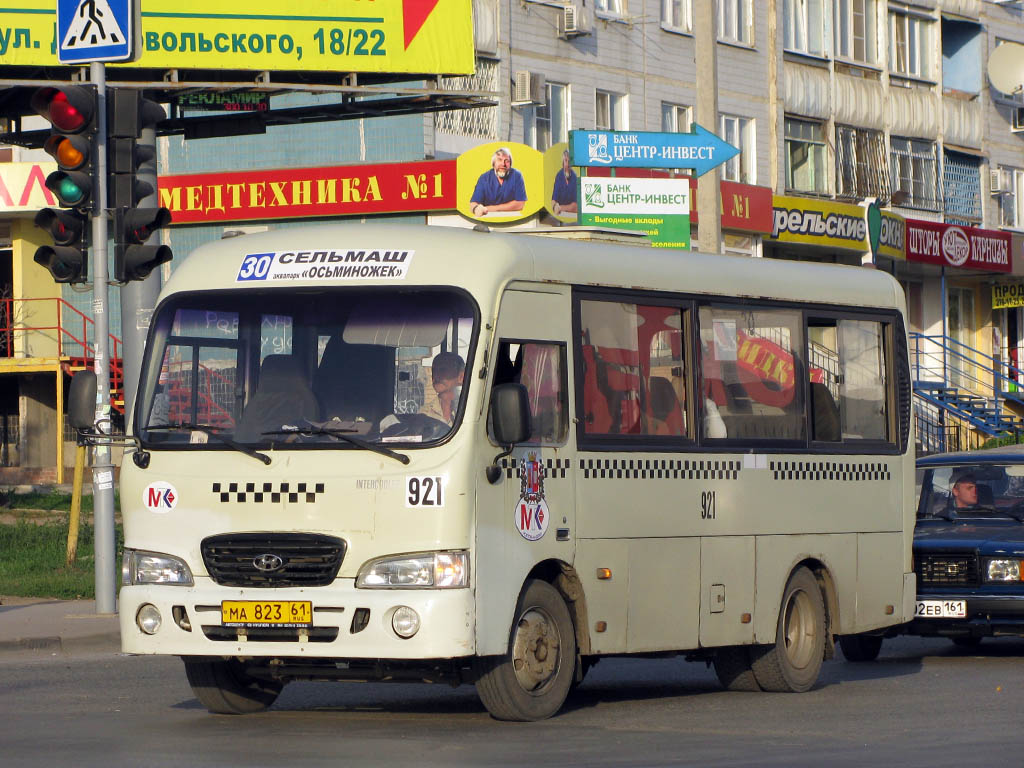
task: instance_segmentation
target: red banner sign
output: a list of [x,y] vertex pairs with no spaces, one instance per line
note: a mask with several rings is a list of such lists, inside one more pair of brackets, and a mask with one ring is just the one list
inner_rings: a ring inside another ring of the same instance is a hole
[[435,160],[403,163],[264,170],[168,176],[159,177],[159,204],[170,209],[174,224],[206,223],[210,222],[434,211],[456,208],[456,160]]
[[1005,232],[919,220],[906,219],[906,256],[908,260],[946,266],[1009,273],[1012,267],[1012,237]]
[[722,207],[721,224],[722,229],[761,233],[771,233],[773,228],[773,194],[770,188],[744,184],[722,180],[720,186]]

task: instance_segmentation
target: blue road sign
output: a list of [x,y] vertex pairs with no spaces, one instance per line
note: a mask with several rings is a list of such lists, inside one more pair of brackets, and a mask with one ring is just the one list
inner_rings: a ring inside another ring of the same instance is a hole
[[571,164],[575,166],[592,167],[596,166],[613,167],[682,168],[694,169],[697,177],[738,154],[740,150],[695,123],[691,133],[571,130],[569,140]]
[[84,63],[106,61],[127,61],[135,59],[138,18],[134,0],[57,0],[57,28],[58,60],[62,63]]

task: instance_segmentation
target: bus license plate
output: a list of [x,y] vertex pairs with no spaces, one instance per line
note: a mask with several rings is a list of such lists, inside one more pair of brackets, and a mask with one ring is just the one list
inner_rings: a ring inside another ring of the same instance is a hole
[[312,606],[310,601],[222,601],[222,622],[224,626],[245,627],[307,627],[312,625]]
[[966,618],[966,600],[917,600],[915,606],[915,617],[920,618]]

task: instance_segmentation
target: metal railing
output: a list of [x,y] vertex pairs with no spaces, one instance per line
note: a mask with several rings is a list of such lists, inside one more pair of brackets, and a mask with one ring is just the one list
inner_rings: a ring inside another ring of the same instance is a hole
[[[0,302],[0,357],[12,358],[23,357],[56,357],[73,365],[77,363],[87,368],[92,366],[95,360],[95,325],[93,320],[62,298],[2,298]],[[111,357],[111,400],[117,400],[123,390],[123,376],[121,340],[109,333],[109,353]],[[41,334],[47,346],[52,345],[52,354],[36,355],[31,354],[32,336]],[[48,311],[47,303],[52,303],[53,324],[35,322],[32,318]]]
[[[1024,426],[1014,410],[1005,408],[1007,401],[1024,410],[1024,393],[1017,393],[1018,382],[1024,383],[1024,371],[948,336],[911,333],[911,361],[917,401],[929,403],[930,409],[918,409],[918,441],[924,446],[944,446],[954,443],[961,449],[969,449],[971,427],[990,436],[1012,433],[1018,436]],[[946,447],[935,450],[954,450]]]

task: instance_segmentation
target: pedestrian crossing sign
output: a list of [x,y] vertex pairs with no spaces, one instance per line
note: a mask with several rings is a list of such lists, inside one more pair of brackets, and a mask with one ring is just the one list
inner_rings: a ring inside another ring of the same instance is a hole
[[58,61],[67,64],[112,61],[133,61],[138,57],[140,32],[139,15],[139,0],[57,0],[57,27]]

